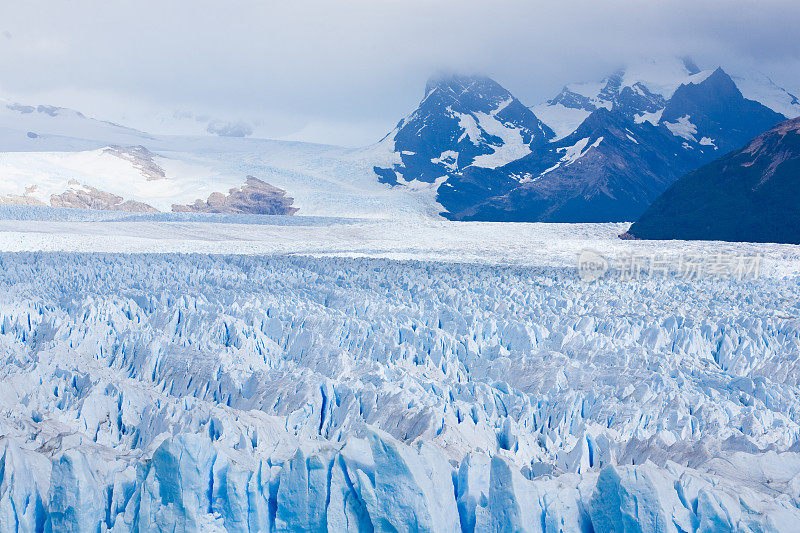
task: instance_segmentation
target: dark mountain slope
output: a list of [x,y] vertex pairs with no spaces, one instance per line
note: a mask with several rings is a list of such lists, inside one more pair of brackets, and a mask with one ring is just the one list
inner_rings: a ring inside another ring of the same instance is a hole
[[681,178],[663,193],[631,228],[626,236],[645,239],[670,239],[769,242],[800,244],[800,118],[784,122],[768,132],[759,136],[742,149],[731,153]]
[[[698,164],[696,152],[683,153],[682,141],[663,129],[649,123],[635,124],[622,114],[601,108],[591,114],[572,135],[548,146],[549,151],[536,153],[498,169],[495,174],[520,177],[522,181],[510,180],[506,183],[507,190],[499,194],[490,194],[472,205],[458,206],[450,195],[464,191],[466,184],[474,185],[477,180],[490,181],[489,173],[467,169],[462,176],[448,181],[453,184],[451,188],[440,188],[440,204],[462,208],[449,214],[453,218],[467,220],[582,222],[622,221],[636,219],[665,188],[682,174]],[[502,178],[494,176],[494,189],[501,187]]]
[[684,133],[686,139],[700,142],[701,148],[708,152],[708,147],[712,146],[718,148],[715,157],[741,147],[756,135],[769,129],[788,117],[775,112],[758,102],[746,99],[729,76],[719,67],[703,83],[683,85],[677,89],[662,113],[661,122],[671,128],[676,134]]

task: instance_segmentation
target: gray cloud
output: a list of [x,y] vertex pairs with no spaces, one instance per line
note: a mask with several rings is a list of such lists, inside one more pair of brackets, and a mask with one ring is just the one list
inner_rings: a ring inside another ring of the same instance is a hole
[[647,56],[692,55],[701,66],[723,65],[742,70],[756,67],[790,88],[800,87],[800,39],[796,38],[800,4],[794,0],[735,1],[731,0],[606,0],[539,1],[507,0],[300,0],[293,2],[235,0],[227,3],[199,0],[151,1],[30,0],[4,7],[4,26],[15,36],[0,47],[0,89],[9,93],[55,98],[54,104],[78,105],[91,114],[102,101],[171,109],[192,109],[224,120],[260,123],[257,134],[287,137],[309,135],[317,140],[355,144],[378,138],[419,101],[427,75],[442,69],[490,74],[531,105],[552,95],[566,82],[598,78],[621,64]]

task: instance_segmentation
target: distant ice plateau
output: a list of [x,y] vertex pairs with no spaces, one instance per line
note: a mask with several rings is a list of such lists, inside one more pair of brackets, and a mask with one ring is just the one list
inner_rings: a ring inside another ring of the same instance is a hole
[[[800,313],[797,246],[708,243],[621,241],[615,237],[622,225],[510,224],[312,219],[297,217],[210,218],[158,220],[165,215],[110,213],[107,221],[0,221],[0,347],[0,531],[796,531],[800,507]],[[603,253],[764,253],[764,269],[758,279],[658,277],[627,281],[609,278],[588,285],[579,279],[573,262],[583,247]]]

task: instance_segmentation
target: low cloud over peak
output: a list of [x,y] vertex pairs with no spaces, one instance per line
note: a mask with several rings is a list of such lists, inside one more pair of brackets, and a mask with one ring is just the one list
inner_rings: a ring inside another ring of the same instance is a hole
[[47,97],[56,101],[40,102],[71,106],[96,115],[106,109],[94,109],[95,102],[118,99],[121,106],[192,110],[219,118],[224,123],[261,124],[254,134],[288,138],[301,131],[319,131],[315,124],[340,124],[347,138],[329,138],[330,143],[363,144],[379,137],[421,99],[427,77],[438,71],[482,72],[496,79],[530,105],[552,96],[564,83],[596,79],[631,61],[647,57],[691,55],[703,69],[718,64],[746,70],[755,66],[789,89],[800,87],[800,41],[795,37],[800,5],[792,0],[738,3],[719,0],[658,2],[628,0],[553,2],[509,0],[488,3],[474,0],[343,1],[264,2],[244,1],[233,3],[128,1],[100,4],[88,0],[28,2],[6,6],[0,28],[4,44],[0,49],[0,91],[16,96]]

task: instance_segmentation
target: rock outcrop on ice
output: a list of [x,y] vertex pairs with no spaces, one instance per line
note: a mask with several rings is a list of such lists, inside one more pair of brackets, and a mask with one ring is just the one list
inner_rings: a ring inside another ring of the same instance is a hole
[[797,387],[800,324],[795,277],[737,280],[666,277],[633,281],[607,279],[587,286],[570,269],[493,267],[361,259],[20,253],[1,255],[0,298],[0,531],[35,531],[793,531],[800,516],[800,394]]
[[237,188],[231,188],[227,194],[216,192],[212,193],[205,201],[198,199],[193,204],[185,205],[172,205],[172,212],[228,213],[237,213],[275,215],[293,215],[299,210],[292,206],[293,198],[286,196],[286,191],[282,190],[252,176],[247,176],[244,186]]
[[133,212],[159,212],[148,204],[131,200],[126,200],[122,197],[76,181],[70,181],[66,190],[59,194],[53,194],[50,198],[50,207],[63,207],[83,209],[114,210]]
[[132,164],[148,181],[165,179],[166,175],[165,170],[156,162],[154,154],[144,146],[112,146],[105,148],[104,152],[111,154]]
[[37,197],[38,186],[34,185],[27,187],[22,195],[10,194],[0,196],[0,204],[17,205],[46,206],[62,208],[89,209],[115,211],[158,213],[156,209],[145,203],[132,200],[127,200],[122,197],[70,179],[62,193],[51,194],[47,204]]

